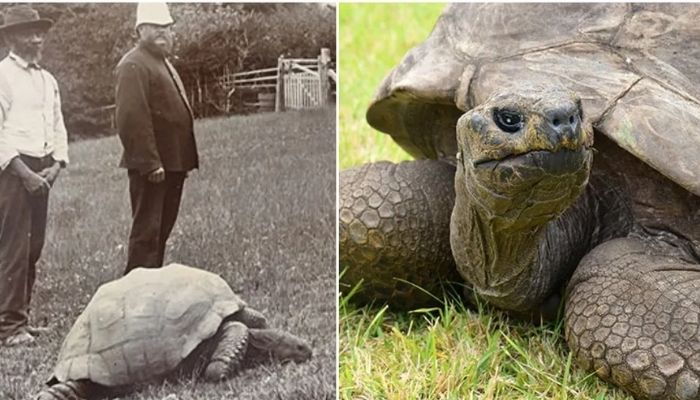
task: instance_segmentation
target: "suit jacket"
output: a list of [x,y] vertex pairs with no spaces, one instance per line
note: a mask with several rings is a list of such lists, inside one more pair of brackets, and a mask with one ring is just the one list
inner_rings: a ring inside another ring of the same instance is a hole
[[139,45],[124,55],[116,68],[116,123],[124,151],[120,164],[121,167],[138,170],[143,175],[162,167],[167,171],[188,171],[198,167],[198,157],[193,130],[193,116],[182,89],[182,85],[175,71],[165,58],[152,52],[143,45]]

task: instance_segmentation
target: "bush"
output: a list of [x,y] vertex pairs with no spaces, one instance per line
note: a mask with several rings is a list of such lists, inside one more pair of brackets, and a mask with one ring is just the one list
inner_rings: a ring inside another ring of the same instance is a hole
[[[175,24],[176,44],[173,60],[188,90],[205,92],[207,101],[193,105],[197,116],[217,114],[223,112],[215,105],[225,94],[218,89],[217,79],[226,68],[232,72],[275,66],[280,55],[296,57],[316,57],[323,46],[335,50],[335,8],[319,4],[305,4],[175,3],[170,5]],[[136,3],[53,3],[45,4],[33,3],[41,16],[53,19],[55,23],[46,40],[43,63],[56,77],[61,88],[65,121],[71,138],[99,136],[112,133],[109,113],[99,110],[114,103],[114,68],[124,53],[136,43],[134,28]],[[6,2],[0,9],[11,5]]]

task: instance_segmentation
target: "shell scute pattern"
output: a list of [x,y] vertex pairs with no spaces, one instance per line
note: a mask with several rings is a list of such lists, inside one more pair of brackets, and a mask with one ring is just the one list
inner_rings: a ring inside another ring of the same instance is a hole
[[410,51],[382,83],[367,113],[368,122],[378,130],[390,134],[399,145],[416,158],[453,159],[456,153],[454,126],[461,114],[486,100],[494,92],[505,87],[519,87],[525,82],[560,86],[579,94],[582,100],[585,120],[624,149],[694,194],[700,195],[700,162],[694,151],[700,146],[700,136],[694,134],[700,120],[700,36],[696,28],[700,7],[686,4],[627,4],[621,3],[589,4],[484,4],[454,4],[446,9],[427,40]]
[[[144,381],[171,372],[198,345],[215,334],[223,319],[242,309],[246,304],[234,293],[223,279],[212,273],[176,264],[163,267],[168,273],[151,274],[146,269],[136,269],[124,278],[103,285],[96,293],[67,336],[60,352],[54,374],[59,381],[86,379],[103,385],[114,386]],[[129,293],[140,293],[130,297]]]

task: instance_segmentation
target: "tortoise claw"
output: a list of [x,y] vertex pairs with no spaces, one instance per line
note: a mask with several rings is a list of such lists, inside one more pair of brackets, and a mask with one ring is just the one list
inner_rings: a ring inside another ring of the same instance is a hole
[[229,370],[228,366],[225,362],[218,360],[209,363],[206,368],[204,375],[205,380],[212,382],[220,381],[224,379],[228,376]]
[[219,381],[225,379],[237,368],[245,354],[248,342],[248,328],[243,323],[235,321],[225,322],[221,329],[221,335],[219,340],[204,373],[204,378],[209,381]]
[[35,400],[87,400],[88,388],[86,382],[70,381],[58,383],[40,392],[37,396]]

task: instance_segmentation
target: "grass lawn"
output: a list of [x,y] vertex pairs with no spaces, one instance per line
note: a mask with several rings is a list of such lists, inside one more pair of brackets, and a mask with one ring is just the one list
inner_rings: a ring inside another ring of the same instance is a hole
[[[445,6],[441,4],[353,4],[341,3],[339,7],[339,18],[340,28],[339,43],[340,47],[339,68],[341,81],[339,93],[339,126],[340,134],[338,142],[340,156],[339,165],[340,170],[356,165],[381,160],[401,161],[411,158],[386,135],[374,130],[367,125],[364,118],[366,110],[372,99],[375,90],[391,68],[397,64],[408,49],[421,42],[429,33],[436,18]],[[396,29],[401,25],[406,29]]]
[[[180,400],[238,398],[243,399],[334,399],[336,390],[335,132],[335,111],[327,110],[268,114],[197,121],[195,126],[202,166],[187,179],[180,214],[166,251],[166,262],[178,262],[220,273],[244,300],[267,316],[271,326],[286,329],[310,341],[315,352],[311,362],[299,365],[267,365],[244,371],[239,375],[220,384],[186,381],[155,384],[124,399],[157,399]],[[30,399],[50,375],[63,338],[98,286],[120,276],[126,263],[126,244],[130,221],[126,171],[116,168],[121,149],[117,137],[71,143],[71,165],[60,177],[51,195],[47,242],[38,268],[38,276],[33,301],[33,323],[52,327],[50,335],[40,337],[36,346],[25,348],[0,348],[0,400]]]
[[[503,313],[487,308],[468,308],[458,302],[446,301],[441,308],[403,313],[394,313],[383,308],[358,307],[349,302],[351,288],[341,287],[340,310],[339,386],[341,399],[626,399],[628,396],[575,366],[567,351],[561,325],[539,326],[509,320]],[[380,160],[402,161],[410,158],[387,136],[371,129],[364,120],[364,113],[380,81],[400,60],[408,49],[426,38],[443,6],[438,4],[340,4],[340,101],[339,164],[341,169],[368,162]]]

